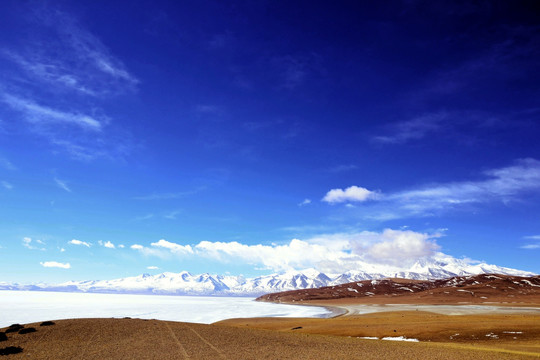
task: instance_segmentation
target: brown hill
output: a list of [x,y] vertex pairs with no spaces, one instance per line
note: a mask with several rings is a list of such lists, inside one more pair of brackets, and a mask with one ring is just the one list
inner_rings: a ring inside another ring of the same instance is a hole
[[412,303],[421,304],[497,303],[502,304],[540,304],[540,276],[522,277],[494,274],[480,274],[482,275],[454,277],[447,279],[419,281],[417,280],[397,279],[369,280],[313,289],[297,290],[268,294],[258,297],[257,301],[284,302],[334,300],[349,301],[359,303],[374,304],[379,303],[408,304]]

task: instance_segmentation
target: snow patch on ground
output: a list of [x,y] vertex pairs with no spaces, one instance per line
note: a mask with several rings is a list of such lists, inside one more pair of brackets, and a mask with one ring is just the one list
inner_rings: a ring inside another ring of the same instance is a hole
[[533,284],[531,281],[523,279],[522,281],[521,279],[521,281],[526,283],[530,285],[530,286],[539,287],[540,287],[540,285]]
[[409,288],[405,287],[400,287],[397,289],[401,289],[406,290],[411,292],[415,292]]
[[416,342],[420,342],[419,341],[418,339],[411,338],[407,338],[403,336],[398,336],[400,337],[384,337],[380,340],[398,341]]

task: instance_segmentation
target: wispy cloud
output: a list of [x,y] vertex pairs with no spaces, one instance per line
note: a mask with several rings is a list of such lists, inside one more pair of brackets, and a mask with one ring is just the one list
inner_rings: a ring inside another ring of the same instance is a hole
[[535,240],[534,242],[520,246],[520,248],[525,249],[531,250],[534,249],[540,249],[540,235],[534,235],[530,236],[526,236],[522,238],[530,240]]
[[305,198],[302,202],[298,203],[298,206],[301,207],[306,206],[312,203],[312,201],[311,200],[306,198],[306,200]]
[[174,220],[177,219],[177,215],[181,213],[181,211],[175,210],[176,211],[172,211],[162,216],[165,218],[170,220]]
[[136,221],[143,221],[148,220],[154,218],[154,214],[150,213],[145,215],[134,217],[133,220]]
[[71,267],[70,263],[62,263],[54,261],[48,261],[44,262],[40,262],[40,265],[47,268],[55,268],[70,269]]
[[484,172],[486,179],[477,181],[468,181],[448,183],[423,187],[388,195],[387,200],[399,203],[402,208],[410,211],[423,213],[427,211],[458,207],[465,204],[478,203],[484,203],[494,201],[500,201],[504,202],[513,200],[527,191],[540,190],[540,161],[533,159],[523,159],[518,161],[513,165],[502,168],[489,170]]
[[0,183],[4,188],[8,190],[12,190],[13,189],[13,185],[10,183],[6,181],[0,181]]
[[303,85],[310,80],[325,73],[322,58],[319,54],[312,52],[308,54],[291,54],[279,56],[276,56],[270,59],[270,67],[276,71],[275,81],[277,79],[279,87],[289,90],[293,90]]
[[540,249],[540,243],[536,243],[538,244],[529,244],[521,246],[522,249]]
[[[33,240],[29,237],[24,237],[22,240],[22,242],[23,246],[31,250],[39,250],[43,251],[47,250],[42,246],[45,245],[45,244],[43,241],[39,240]],[[41,245],[41,246],[35,246],[34,243]]]
[[[19,66],[31,79],[40,81],[56,87],[79,92],[84,95],[101,96],[135,89],[139,82],[137,78],[129,73],[122,61],[112,55],[106,46],[96,37],[77,22],[74,17],[57,9],[42,9],[31,26],[37,26],[36,31],[32,32],[33,38],[26,39],[26,48],[18,52],[13,50],[4,50],[3,55]],[[41,34],[46,34],[51,38],[44,39]]]
[[152,270],[156,270],[160,268],[156,266],[155,266],[147,266],[147,269]]
[[72,192],[72,191],[68,186],[65,181],[59,179],[55,177],[54,180],[57,186],[62,189],[66,191],[67,192]]
[[374,136],[372,140],[382,143],[390,143],[399,144],[420,139],[431,133],[442,131],[446,126],[445,122],[448,118],[448,113],[430,113],[408,120],[391,124],[386,127],[386,134]]
[[134,197],[135,200],[160,200],[175,199],[182,198],[188,196],[193,195],[203,190],[206,187],[200,187],[198,188],[190,191],[176,192],[158,193],[154,193],[147,195]]
[[0,157],[0,167],[4,168],[4,169],[12,171],[16,170],[16,167],[7,159],[3,157]]
[[[478,52],[470,54],[458,63],[450,62],[450,67],[442,67],[439,71],[435,72],[425,88],[415,98],[424,100],[434,96],[438,97],[442,95],[454,94],[458,92],[465,92],[469,89],[476,89],[487,84],[493,84],[493,82],[485,82],[486,77],[492,80],[502,79],[510,87],[514,81],[516,86],[520,86],[520,80],[530,76],[534,71],[536,63],[523,61],[523,59],[537,57],[540,50],[538,34],[539,26],[528,26],[524,24],[514,25],[508,25],[487,30],[500,33],[494,37],[497,41],[482,44],[482,46],[477,46]],[[454,39],[461,42],[463,37]]]
[[330,172],[333,173],[339,173],[351,171],[358,169],[358,166],[353,164],[348,164],[344,165],[341,165],[335,166],[327,170]]
[[40,125],[51,125],[63,123],[75,125],[88,130],[99,131],[102,127],[102,122],[91,116],[79,113],[61,111],[40,105],[30,100],[3,93],[2,100],[10,107],[23,113],[26,120],[29,122]]
[[107,96],[129,92],[137,88],[139,80],[129,72],[123,62],[112,54],[102,42],[83,27],[72,15],[47,5],[43,5],[29,12],[27,25],[30,30],[21,35],[21,47],[0,49],[0,57],[16,65],[10,73],[2,73],[3,85],[0,91],[0,101],[13,111],[15,119],[20,119],[31,125],[28,130],[45,138],[55,152],[59,151],[67,153],[70,157],[77,160],[88,161],[98,158],[123,158],[131,147],[129,134],[118,127],[108,126],[112,120],[100,108],[99,101]]
[[200,104],[195,106],[194,110],[196,114],[203,115],[211,115],[218,116],[223,114],[223,109],[220,107],[216,105],[206,104]]
[[68,244],[80,246],[84,246],[90,248],[91,244],[90,243],[75,239],[73,239],[69,241]]
[[[499,201],[505,203],[519,199],[526,193],[540,191],[540,161],[529,158],[518,160],[511,166],[483,171],[484,179],[480,180],[443,183],[422,186],[418,188],[389,193],[378,193],[375,202],[368,203],[355,207],[354,211],[358,211],[363,216],[378,220],[387,220],[411,216],[425,216],[453,210],[457,210],[463,207]],[[347,190],[327,194],[331,194],[330,199],[348,201]],[[358,198],[362,199],[369,194],[369,189],[365,191],[358,191]]]

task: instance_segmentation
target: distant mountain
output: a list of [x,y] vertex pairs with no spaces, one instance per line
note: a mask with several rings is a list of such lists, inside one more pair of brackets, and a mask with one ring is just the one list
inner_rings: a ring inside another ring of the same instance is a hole
[[24,285],[13,283],[0,283],[0,290],[21,290],[112,293],[188,295],[258,296],[264,294],[292,290],[316,288],[366,280],[372,280],[388,278],[400,278],[416,280],[443,279],[452,277],[491,273],[519,276],[533,276],[533,273],[483,263],[472,265],[465,261],[441,254],[436,259],[419,261],[405,271],[391,270],[379,265],[373,266],[366,264],[365,268],[346,272],[341,274],[325,274],[313,269],[261,276],[253,278],[246,278],[242,276],[228,276],[205,274],[194,275],[188,272],[175,273],[167,272],[156,275],[143,274],[139,276],[108,280],[71,281],[54,285],[40,284]]

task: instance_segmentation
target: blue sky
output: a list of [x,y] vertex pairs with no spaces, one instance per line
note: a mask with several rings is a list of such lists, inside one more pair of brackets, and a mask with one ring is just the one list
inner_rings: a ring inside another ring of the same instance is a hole
[[465,5],[410,1],[371,3],[286,2],[135,1],[127,8],[124,2],[102,1],[69,2],[65,1],[32,2],[8,1],[0,4],[0,264],[0,281],[47,282],[132,276],[145,272],[182,271],[255,275],[311,267],[334,273],[353,269],[363,262],[398,267],[438,253],[540,273],[540,121],[539,94],[540,27],[534,2],[481,2]]

